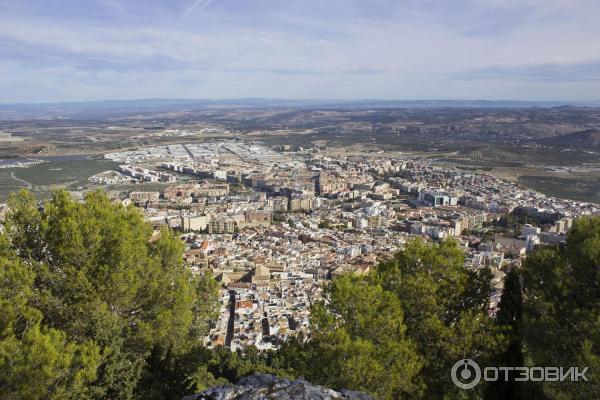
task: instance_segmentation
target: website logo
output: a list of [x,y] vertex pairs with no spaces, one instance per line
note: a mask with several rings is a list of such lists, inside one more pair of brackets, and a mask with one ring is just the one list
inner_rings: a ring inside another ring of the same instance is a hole
[[589,381],[586,374],[589,368],[585,367],[581,370],[577,367],[508,367],[504,366],[498,367],[492,366],[481,369],[479,365],[472,359],[461,359],[454,364],[451,370],[451,377],[454,384],[461,389],[468,390],[473,388],[479,384],[481,380],[486,382],[503,381],[509,381],[513,380],[518,382],[529,381],[536,382]]
[[454,384],[458,387],[465,390],[472,389],[480,382],[481,378],[481,370],[478,364],[474,360],[468,359],[463,359],[456,362],[453,366],[451,370],[451,377]]

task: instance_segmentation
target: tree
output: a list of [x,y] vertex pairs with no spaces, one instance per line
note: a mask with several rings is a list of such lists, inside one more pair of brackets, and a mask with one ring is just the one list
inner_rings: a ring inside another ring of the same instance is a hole
[[450,373],[453,364],[463,358],[474,358],[482,365],[486,365],[496,353],[503,350],[505,341],[501,330],[487,314],[491,275],[487,268],[477,272],[465,270],[463,252],[452,242],[429,245],[417,240],[410,243],[391,260],[380,264],[374,273],[364,278],[344,276],[336,279],[325,290],[325,300],[311,308],[311,336],[308,341],[286,344],[279,355],[284,361],[277,364],[295,374],[334,388],[347,388],[369,392],[380,398],[443,398],[482,397],[483,389],[472,392],[461,391],[452,384]]
[[57,191],[41,210],[30,193],[24,191],[10,196],[5,227],[10,247],[31,278],[31,294],[26,302],[39,316],[40,332],[51,334],[53,340],[67,348],[71,342],[81,346],[91,342],[99,349],[100,361],[88,390],[94,398],[127,399],[142,395],[145,389],[137,384],[148,371],[148,360],[166,360],[169,356],[186,354],[206,332],[209,321],[215,318],[217,286],[210,276],[194,276],[182,261],[183,244],[166,228],[156,236],[137,209],[112,205],[104,192],[87,193],[84,203],[75,202],[66,191]]
[[345,276],[335,279],[325,291],[325,301],[317,304],[311,309],[311,329],[313,333],[310,341],[303,344],[298,342],[289,344],[283,348],[281,355],[286,361],[284,365],[295,375],[300,375],[314,382],[335,388],[350,388],[371,393],[382,399],[390,398],[407,398],[421,391],[422,385],[417,376],[423,362],[416,352],[416,345],[407,338],[402,306],[395,296],[367,279]]
[[417,239],[407,244],[404,250],[396,254],[392,260],[380,264],[377,270],[376,278],[385,290],[395,294],[404,308],[407,336],[413,340],[424,360],[424,365],[420,375],[426,386],[425,398],[455,398],[466,394],[457,389],[448,377],[453,363],[463,358],[475,359],[481,365],[488,365],[493,355],[502,350],[505,340],[500,329],[488,315],[491,273],[487,268],[476,271],[467,270],[464,266],[464,254],[453,241],[449,241],[428,245]]
[[600,390],[600,301],[600,217],[577,219],[568,236],[566,246],[544,248],[533,253],[524,264],[524,295],[525,303],[523,321],[524,343],[525,355],[531,365],[540,366],[553,366],[589,368],[586,375],[590,382],[548,382],[544,384],[544,393],[549,397],[555,399],[569,398],[578,399],[594,398]]
[[[506,350],[498,354],[493,360],[494,366],[517,367],[523,367],[525,364],[523,352],[522,326],[523,306],[523,301],[520,272],[513,267],[507,274],[504,281],[504,287],[496,316],[496,324],[505,331],[508,338],[508,344]],[[538,386],[530,382],[522,382],[514,379],[518,376],[512,371],[508,371],[508,380],[501,379],[491,383],[487,388],[485,399],[496,399],[500,400],[509,399],[536,399],[543,398]]]
[[11,249],[5,235],[0,235],[0,311],[0,386],[0,398],[17,400],[54,399],[89,399],[91,395],[89,386],[96,377],[96,369],[99,363],[99,349],[92,341],[77,343],[69,340],[62,331],[43,327],[41,323],[42,316],[40,312],[29,305],[33,295],[34,274],[22,263]]

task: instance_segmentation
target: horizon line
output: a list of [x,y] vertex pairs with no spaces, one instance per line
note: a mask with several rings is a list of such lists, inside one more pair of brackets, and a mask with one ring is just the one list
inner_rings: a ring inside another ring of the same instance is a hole
[[90,104],[99,103],[122,102],[179,101],[202,102],[269,101],[316,103],[342,103],[375,102],[389,103],[398,102],[415,103],[438,102],[462,102],[495,103],[551,104],[558,104],[569,105],[578,104],[582,105],[589,104],[593,104],[600,105],[600,99],[596,100],[531,100],[509,99],[497,99],[465,98],[466,99],[455,98],[402,99],[366,98],[349,99],[333,98],[296,98],[274,97],[243,97],[221,98],[213,98],[159,97],[144,97],[140,98],[121,99],[113,98],[90,100],[67,100],[45,101],[28,101],[12,102],[0,101],[0,106],[19,105],[50,105],[73,104]]

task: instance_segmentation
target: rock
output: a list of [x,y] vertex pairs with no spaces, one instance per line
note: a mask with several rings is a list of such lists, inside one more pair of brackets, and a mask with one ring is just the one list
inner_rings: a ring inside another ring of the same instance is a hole
[[336,391],[318,385],[314,385],[301,378],[292,381],[267,374],[255,374],[241,379],[235,386],[231,385],[226,385],[214,387],[206,390],[198,394],[187,396],[182,400],[268,400],[274,399],[309,400],[331,400],[335,399],[346,400],[373,400],[372,397],[362,393],[346,390]]

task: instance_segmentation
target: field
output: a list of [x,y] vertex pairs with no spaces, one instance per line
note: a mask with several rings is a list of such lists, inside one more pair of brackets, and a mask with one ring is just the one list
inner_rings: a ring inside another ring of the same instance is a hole
[[4,170],[0,170],[0,198],[5,199],[9,193],[20,189],[30,187],[24,182],[22,182],[15,178],[15,177],[11,171]]
[[583,201],[600,203],[600,179],[572,178],[565,178],[550,176],[526,176],[517,177],[518,182],[522,185],[552,196],[566,198]]
[[62,187],[72,190],[77,190],[89,184],[88,178],[96,173],[114,168],[117,164],[109,161],[97,159],[88,159],[84,157],[61,157],[57,158],[50,158],[49,161],[26,168],[11,168],[0,171],[0,201],[5,200],[10,192],[18,190],[23,187],[29,187],[35,192],[38,197],[47,197],[51,190]]

